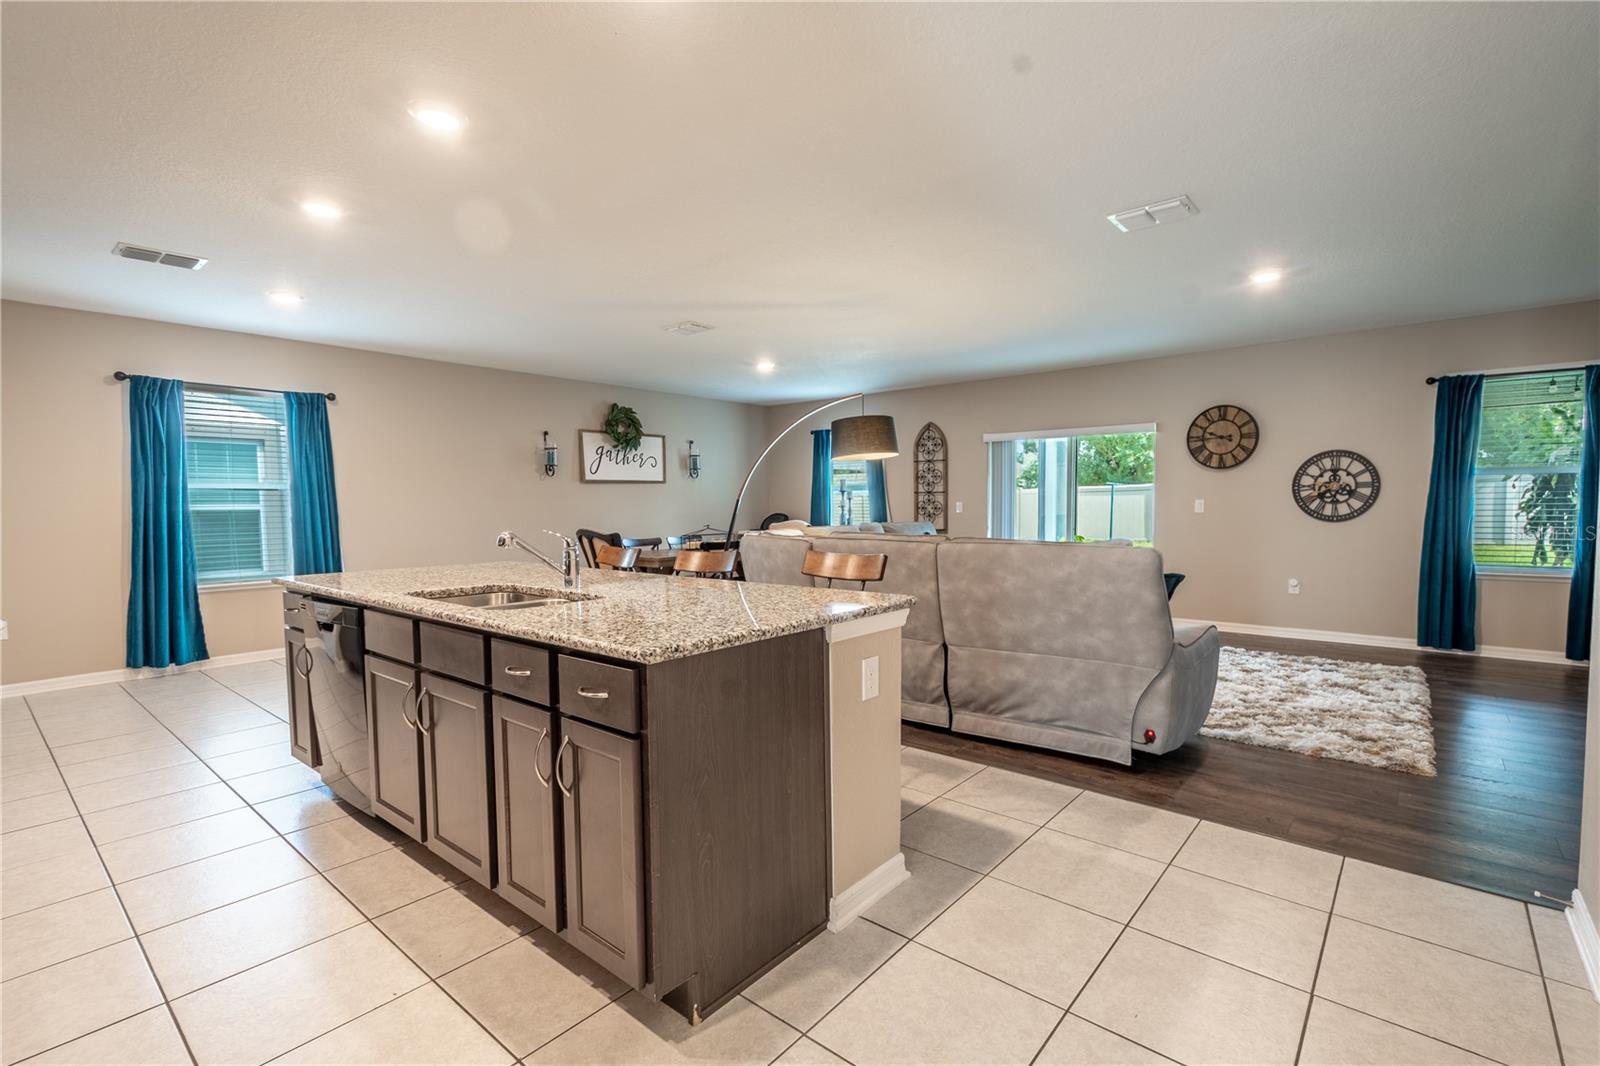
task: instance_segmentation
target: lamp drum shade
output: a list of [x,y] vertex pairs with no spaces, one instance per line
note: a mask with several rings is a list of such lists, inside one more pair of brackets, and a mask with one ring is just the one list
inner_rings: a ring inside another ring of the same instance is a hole
[[831,447],[833,459],[847,459],[878,460],[897,456],[899,452],[894,419],[886,415],[859,415],[834,420],[831,425]]

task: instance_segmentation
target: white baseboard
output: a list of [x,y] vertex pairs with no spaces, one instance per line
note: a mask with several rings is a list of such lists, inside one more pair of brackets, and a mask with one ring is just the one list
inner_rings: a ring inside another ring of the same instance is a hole
[[1403,637],[1260,625],[1245,623],[1174,618],[1174,626],[1188,624],[1215,625],[1221,632],[1375,647],[1392,648],[1525,661],[1587,666],[1566,659],[1562,652],[1540,649],[1493,646],[1481,646],[1476,652],[1461,652],[1419,647],[1413,639]]
[[1600,1002],[1600,934],[1580,892],[1575,889],[1572,896],[1572,906],[1566,909],[1566,916],[1572,930],[1592,995]]
[[897,851],[894,856],[829,901],[829,931],[837,932],[859,916],[909,877],[903,854]]
[[184,665],[164,668],[124,668],[0,685],[0,697],[22,696],[49,691],[99,685],[269,660],[284,655],[281,647],[265,650],[222,655]]

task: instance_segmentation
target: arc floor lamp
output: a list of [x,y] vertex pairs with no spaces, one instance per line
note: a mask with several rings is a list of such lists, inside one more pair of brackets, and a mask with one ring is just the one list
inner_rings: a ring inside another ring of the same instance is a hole
[[899,454],[895,424],[891,415],[867,415],[864,410],[864,393],[855,393],[825,403],[807,412],[775,436],[753,463],[738,492],[727,528],[727,544],[731,546],[735,537],[737,513],[754,474],[776,444],[790,432],[823,411],[843,403],[858,399],[862,404],[862,414],[834,420],[831,424],[831,437],[833,445],[833,458],[875,460],[894,457]]

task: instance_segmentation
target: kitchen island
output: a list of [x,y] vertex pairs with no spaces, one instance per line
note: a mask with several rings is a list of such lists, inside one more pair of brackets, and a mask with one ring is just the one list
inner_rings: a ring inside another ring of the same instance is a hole
[[292,749],[346,800],[418,841],[644,992],[698,1021],[824,928],[844,925],[906,876],[899,850],[899,630],[913,601],[909,596],[586,570],[575,590],[537,563],[502,563],[298,576],[283,580]]

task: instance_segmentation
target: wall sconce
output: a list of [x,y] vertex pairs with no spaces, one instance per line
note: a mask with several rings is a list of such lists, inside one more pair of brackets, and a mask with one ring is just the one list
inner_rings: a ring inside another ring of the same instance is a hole
[[550,441],[548,431],[543,431],[543,451],[544,471],[546,476],[555,476],[559,462],[558,447]]
[[692,479],[697,479],[701,472],[701,455],[696,451],[694,442],[691,438],[688,442],[687,468],[688,476]]

